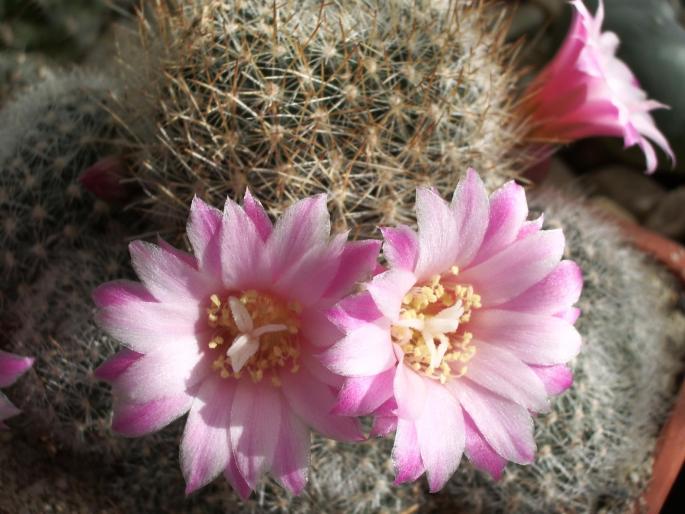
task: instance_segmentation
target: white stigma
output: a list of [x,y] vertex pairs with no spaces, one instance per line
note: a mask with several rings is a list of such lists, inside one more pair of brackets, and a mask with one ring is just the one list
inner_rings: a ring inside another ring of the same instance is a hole
[[[445,354],[449,348],[449,340],[446,335],[457,331],[460,319],[464,313],[464,309],[460,300],[454,305],[442,310],[434,316],[430,316],[424,319],[414,318],[400,320],[396,325],[412,329],[420,332],[430,355],[430,362],[429,366],[434,369],[439,367]],[[436,339],[439,343],[436,346]]]
[[229,297],[229,304],[234,321],[240,333],[233,341],[226,353],[229,358],[234,372],[238,373],[247,362],[259,349],[259,338],[264,334],[288,330],[287,325],[281,324],[267,324],[255,329],[253,319],[244,304],[234,297]]

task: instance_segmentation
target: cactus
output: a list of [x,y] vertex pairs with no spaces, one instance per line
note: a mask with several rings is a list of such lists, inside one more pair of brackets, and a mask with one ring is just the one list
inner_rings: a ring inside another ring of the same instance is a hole
[[[538,457],[532,466],[509,466],[501,482],[495,482],[465,461],[441,495],[426,495],[423,484],[392,486],[393,472],[390,458],[391,440],[378,439],[354,446],[316,438],[312,447],[312,464],[309,484],[301,498],[290,498],[278,485],[266,480],[251,499],[243,504],[221,479],[184,501],[183,482],[177,463],[177,447],[182,424],[177,424],[153,435],[129,441],[108,434],[107,419],[109,400],[103,386],[89,382],[89,368],[113,352],[113,343],[102,339],[83,313],[73,315],[79,326],[66,324],[60,351],[45,346],[32,374],[65,378],[62,382],[44,380],[44,388],[56,402],[63,394],[71,406],[61,404],[62,411],[76,415],[72,420],[55,417],[62,431],[72,430],[97,459],[74,474],[100,495],[100,504],[117,506],[115,512],[137,511],[169,513],[196,510],[204,512],[320,512],[330,510],[345,512],[403,512],[417,507],[472,512],[615,512],[627,510],[637,502],[649,478],[656,435],[671,404],[675,390],[674,383],[685,348],[682,340],[685,318],[676,308],[677,291],[673,278],[623,242],[609,223],[598,221],[598,214],[582,203],[549,192],[537,197],[532,204],[545,212],[548,225],[563,226],[569,240],[569,256],[586,269],[580,328],[586,343],[574,366],[576,378],[573,388],[552,403],[552,411],[537,420]],[[101,262],[102,258],[90,258],[80,264],[73,255],[63,260],[65,270]],[[10,392],[22,397],[19,387],[38,390],[28,376]],[[42,404],[25,416],[27,422],[50,410]],[[81,361],[69,363],[63,354],[64,348],[72,348],[70,359]],[[72,450],[59,461],[64,466],[73,456]],[[62,303],[71,310],[62,292],[55,293]],[[90,403],[89,415],[77,410]],[[89,429],[73,429],[86,423]],[[72,297],[87,302],[83,295]]]
[[[52,451],[65,450],[78,453],[111,454],[120,440],[110,438],[109,424],[111,402],[108,387],[93,376],[93,371],[103,358],[114,353],[117,343],[102,334],[93,320],[94,307],[90,298],[91,291],[103,280],[118,278],[127,275],[125,243],[105,245],[102,238],[83,240],[89,247],[82,249],[66,249],[54,254],[37,279],[19,289],[18,298],[3,312],[3,322],[11,328],[5,335],[10,349],[36,356],[36,367],[26,379],[17,384],[12,393],[21,406],[23,414],[14,424],[41,441]],[[122,229],[111,223],[106,230],[109,241],[124,240]]]
[[82,189],[77,180],[82,171],[108,152],[115,132],[115,124],[107,106],[110,101],[111,82],[106,78],[83,73],[73,73],[58,76],[26,91],[0,113],[0,242],[2,247],[0,259],[0,306],[6,300],[12,301],[17,298],[17,291],[31,283],[43,267],[54,262],[56,253],[60,247],[83,248],[81,237],[90,230],[105,230],[108,217],[108,206]]
[[329,192],[329,206],[338,229],[351,229],[354,236],[375,235],[375,226],[410,220],[416,184],[431,184],[450,193],[467,167],[472,165],[495,186],[514,169],[512,151],[521,129],[512,119],[512,92],[517,80],[510,62],[513,50],[504,43],[504,10],[487,3],[393,0],[387,3],[375,0],[286,2],[225,0],[206,2],[184,0],[175,10],[158,1],[152,17],[140,26],[146,34],[143,56],[123,54],[122,61],[129,64],[125,83],[133,85],[124,105],[150,122],[135,132],[135,171],[148,196],[137,206],[169,222],[166,232],[180,234],[191,199],[196,194],[214,205],[221,205],[227,195],[240,196],[247,185],[274,215],[295,199],[323,191]]
[[31,85],[52,75],[50,67],[51,63],[47,59],[40,56],[18,51],[0,51],[0,108],[23,90]]
[[621,241],[619,234],[610,223],[601,221],[602,214],[577,201],[548,190],[532,202],[544,213],[547,224],[563,227],[567,238],[568,257],[578,262],[585,273],[585,287],[579,305],[582,311],[577,327],[584,338],[584,346],[574,365],[575,381],[573,387],[552,404],[552,410],[536,422],[537,459],[530,467],[509,465],[501,482],[496,482],[467,466],[462,466],[438,500],[454,509],[475,512],[561,513],[566,512],[629,512],[637,505],[651,475],[652,454],[657,434],[673,402],[677,378],[685,352],[685,316],[677,306],[680,288],[672,276]]
[[[71,74],[32,90],[0,116],[0,203],[4,254],[0,277],[8,302],[2,313],[2,342],[13,351],[37,356],[35,368],[8,393],[25,413],[13,421],[15,443],[1,449],[0,483],[15,485],[17,493],[0,500],[0,510],[38,512],[49,510],[128,512],[410,512],[417,509],[513,512],[617,511],[632,507],[650,475],[649,459],[657,432],[670,404],[682,346],[683,315],[673,313],[674,282],[627,245],[584,204],[548,193],[535,200],[549,223],[564,226],[570,254],[587,272],[579,327],[587,343],[576,364],[576,383],[537,424],[538,460],[528,467],[510,465],[502,482],[495,483],[464,461],[443,494],[426,496],[422,483],[393,487],[389,439],[350,446],[315,438],[309,484],[302,497],[292,498],[267,479],[250,500],[242,503],[221,479],[185,500],[177,456],[181,423],[139,440],[118,439],[109,429],[110,399],[106,386],[93,380],[92,369],[112,354],[117,345],[93,324],[89,292],[96,284],[128,274],[123,242],[138,226],[124,228],[73,182],[80,172],[107,153],[113,136],[120,134],[106,108],[110,101],[106,80]],[[219,206],[227,195],[237,197],[248,184],[274,215],[296,198],[326,190],[338,228],[350,228],[355,236],[374,235],[375,225],[412,221],[414,187],[431,183],[447,196],[468,164],[479,168],[493,188],[519,168],[511,153],[521,128],[511,121],[510,93],[516,79],[507,62],[512,53],[501,41],[502,24],[490,4],[355,0],[350,2],[194,2],[187,0],[177,10],[160,1],[147,31],[142,61],[124,58],[129,92],[120,106],[137,179],[147,194],[138,204],[178,240],[193,193]],[[21,484],[28,484],[32,462],[40,465],[43,489],[26,505]]]

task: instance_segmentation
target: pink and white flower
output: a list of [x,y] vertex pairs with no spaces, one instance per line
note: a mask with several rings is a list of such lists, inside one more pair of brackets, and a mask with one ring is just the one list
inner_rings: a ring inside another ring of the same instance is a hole
[[325,195],[307,198],[291,206],[273,226],[262,206],[247,192],[242,208],[228,198],[222,213],[195,198],[186,231],[195,256],[160,242],[159,246],[139,241],[130,244],[133,266],[142,283],[123,281],[107,283],[94,292],[99,322],[108,332],[127,346],[98,369],[98,376],[113,383],[114,411],[113,428],[127,437],[153,433],[189,411],[181,446],[181,465],[189,493],[205,485],[222,472],[241,497],[247,497],[265,472],[269,472],[295,495],[306,485],[311,429],[338,440],[353,441],[363,438],[356,419],[331,414],[342,379],[327,371],[312,355],[326,346],[331,328],[324,311],[349,292],[358,280],[368,277],[375,264],[381,243],[373,241],[347,242],[347,233],[331,237]]
[[[8,352],[0,351],[0,388],[4,388],[10,386],[33,365],[34,359],[13,354]],[[5,428],[4,421],[20,412],[18,408],[16,407],[0,392],[0,429]]]
[[642,150],[647,160],[647,170],[650,174],[657,168],[657,158],[650,139],[664,150],[673,162],[674,157],[669,143],[656,126],[649,111],[666,106],[648,98],[628,66],[615,55],[620,41],[615,33],[601,31],[604,15],[604,5],[600,0],[597,14],[593,17],[581,0],[570,0],[574,10],[572,25],[562,46],[552,61],[545,67],[528,88],[523,105],[524,112],[531,117],[533,124],[531,137],[564,143],[588,137],[605,136],[623,137],[626,148],[637,144]]
[[323,362],[334,372],[347,376],[335,413],[350,415],[375,414],[373,434],[382,436],[396,429],[393,453],[397,483],[413,481],[426,471],[431,492],[439,490],[456,470],[463,453],[478,467],[499,478],[507,461],[525,464],[535,459],[532,413],[548,409],[548,396],[559,394],[572,384],[572,374],[565,364],[577,354],[582,340],[573,325],[580,312],[572,305],[578,300],[582,286],[581,272],[574,262],[561,259],[565,243],[561,230],[541,230],[542,220],[526,221],[528,210],[524,189],[511,181],[488,197],[481,180],[472,169],[459,184],[450,205],[431,189],[418,189],[416,202],[418,234],[406,226],[384,229],[384,254],[390,269],[374,277],[363,292],[346,298],[329,311],[329,319],[346,335],[320,355]]

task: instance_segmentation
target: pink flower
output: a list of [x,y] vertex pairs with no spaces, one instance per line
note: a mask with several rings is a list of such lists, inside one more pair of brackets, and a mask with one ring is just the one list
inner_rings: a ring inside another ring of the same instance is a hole
[[562,46],[552,61],[545,67],[528,88],[523,108],[533,121],[532,137],[568,142],[587,137],[604,136],[623,137],[626,148],[638,144],[645,155],[649,174],[656,169],[657,159],[649,138],[663,149],[673,161],[674,156],[667,140],[657,127],[649,112],[654,109],[667,107],[648,98],[628,66],[615,56],[619,43],[618,37],[613,32],[600,32],[604,16],[604,6],[601,0],[596,17],[592,16],[581,0],[572,0],[574,16],[570,30]]
[[506,462],[531,463],[535,452],[531,413],[548,409],[548,395],[559,394],[571,385],[573,375],[564,364],[578,353],[581,341],[573,325],[579,313],[573,306],[582,288],[581,272],[575,263],[561,260],[565,240],[560,230],[541,230],[541,220],[526,222],[528,211],[524,190],[512,181],[488,197],[479,176],[471,169],[457,187],[451,205],[429,189],[417,190],[418,234],[406,226],[384,229],[384,254],[390,269],[374,277],[364,292],[345,299],[329,311],[329,317],[346,335],[322,354],[322,361],[334,372],[347,376],[335,412],[348,415],[376,414],[372,434],[384,435],[396,429],[393,453],[397,483],[415,480],[426,471],[431,491],[438,491],[455,471],[464,453],[478,467],[499,478]]
[[306,483],[311,429],[338,440],[353,441],[362,439],[356,419],[331,414],[342,379],[328,372],[312,355],[326,346],[331,329],[324,311],[349,292],[356,282],[369,275],[375,264],[381,243],[373,241],[347,242],[347,233],[330,238],[330,221],[324,194],[296,202],[273,226],[261,205],[247,192],[243,207],[227,199],[223,213],[195,198],[186,231],[195,256],[178,250],[162,242],[157,246],[139,241],[130,244],[133,266],[142,283],[122,281],[107,283],[93,293],[103,328],[127,346],[98,369],[98,377],[112,382],[115,401],[113,429],[130,437],[154,432],[189,411],[181,446],[181,465],[189,493],[211,482],[221,471],[241,497],[247,497],[267,470],[289,490],[298,494]]
[[[0,388],[2,388],[10,386],[33,365],[34,359],[20,356],[2,351],[0,351]],[[5,428],[4,421],[20,412],[0,391],[0,429]]]

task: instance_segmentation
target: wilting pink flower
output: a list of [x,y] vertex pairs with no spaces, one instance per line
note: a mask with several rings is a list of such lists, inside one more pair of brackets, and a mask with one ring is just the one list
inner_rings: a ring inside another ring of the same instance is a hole
[[[32,366],[34,359],[20,356],[2,351],[0,351],[0,389],[11,385]],[[0,429],[5,428],[4,421],[20,412],[0,391]]]
[[548,408],[548,395],[559,394],[571,385],[572,373],[564,364],[578,353],[581,341],[573,325],[580,311],[571,306],[577,301],[583,283],[577,264],[561,259],[565,243],[561,230],[541,230],[541,220],[526,222],[528,211],[524,190],[512,181],[488,197],[479,176],[471,169],[458,186],[450,205],[430,189],[418,189],[416,203],[418,234],[406,226],[384,229],[384,254],[390,268],[372,279],[364,292],[346,298],[329,311],[329,317],[345,335],[320,357],[332,371],[347,376],[335,412],[350,415],[376,414],[372,434],[383,435],[396,430],[393,452],[397,483],[415,480],[426,471],[431,491],[438,491],[455,471],[464,452],[475,466],[499,477],[506,462],[531,463],[535,452],[531,414]]
[[126,436],[139,436],[157,430],[189,411],[181,446],[181,464],[189,493],[203,486],[223,472],[236,491],[245,498],[267,470],[294,494],[300,492],[306,483],[311,429],[338,440],[353,441],[362,437],[355,419],[331,414],[342,379],[327,371],[314,356],[329,339],[327,334],[331,329],[324,312],[373,270],[381,244],[374,241],[347,242],[347,233],[330,238],[330,222],[324,194],[305,199],[288,208],[274,226],[260,204],[247,192],[243,207],[227,199],[223,213],[195,198],[186,231],[194,252],[193,256],[162,243],[158,246],[138,241],[130,245],[133,266],[142,283],[122,281],[105,284],[94,292],[100,324],[127,347],[99,368],[97,376],[112,382],[115,402],[113,428]]
[[524,112],[533,119],[532,137],[567,142],[587,137],[604,136],[623,137],[625,146],[639,145],[646,157],[648,172],[653,172],[657,165],[657,158],[648,138],[660,146],[674,160],[673,153],[666,139],[656,126],[649,111],[666,106],[649,99],[628,66],[616,56],[619,40],[615,33],[600,31],[605,12],[602,0],[594,18],[580,0],[572,0],[574,15],[570,30],[562,46],[554,58],[529,86],[523,106]]

